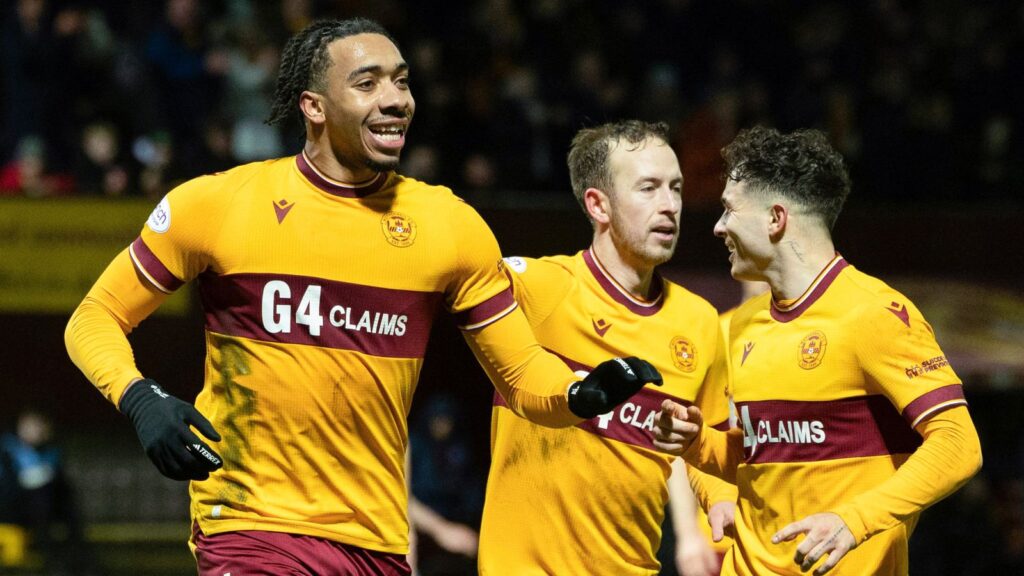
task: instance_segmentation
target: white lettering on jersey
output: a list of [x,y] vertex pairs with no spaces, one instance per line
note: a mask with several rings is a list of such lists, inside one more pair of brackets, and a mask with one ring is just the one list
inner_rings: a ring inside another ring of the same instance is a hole
[[825,442],[826,436],[823,422],[816,420],[760,420],[755,423],[751,420],[748,406],[742,406],[740,410],[740,418],[744,432],[743,448],[749,448],[752,456],[758,445],[769,443],[804,444],[821,444]]
[[647,410],[646,416],[643,416],[644,408],[631,402],[626,402],[615,409],[607,413],[597,416],[598,421],[597,424],[600,429],[607,429],[613,418],[617,419],[620,423],[644,430],[653,431],[655,421],[658,410],[651,409]]
[[[261,317],[264,329],[270,334],[291,333],[293,318],[296,325],[305,326],[311,336],[320,336],[325,319],[321,313],[322,287],[318,285],[309,285],[303,294],[293,315],[292,294],[288,284],[279,280],[271,280],[264,287],[262,295]],[[351,306],[335,305],[328,310],[325,321],[332,326],[350,331],[401,337],[405,335],[407,328],[408,316],[369,310],[353,310]]]

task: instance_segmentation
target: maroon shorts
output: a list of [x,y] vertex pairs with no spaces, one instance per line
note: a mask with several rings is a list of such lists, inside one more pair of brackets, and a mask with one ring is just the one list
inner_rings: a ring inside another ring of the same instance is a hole
[[379,552],[311,536],[263,531],[238,531],[205,536],[196,528],[194,536],[199,576],[411,576],[411,569],[404,555]]

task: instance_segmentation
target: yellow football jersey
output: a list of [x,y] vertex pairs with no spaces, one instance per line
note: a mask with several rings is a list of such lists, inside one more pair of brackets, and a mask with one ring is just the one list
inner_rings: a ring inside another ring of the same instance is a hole
[[[206,380],[195,404],[224,438],[216,446],[225,464],[206,481],[191,483],[192,517],[205,534],[254,529],[313,535],[385,552],[406,553],[408,533],[404,471],[408,414],[433,318],[442,306],[456,315],[462,328],[478,328],[501,318],[516,306],[500,264],[500,253],[492,233],[473,209],[445,189],[386,172],[362,188],[347,187],[322,176],[302,155],[253,164],[189,181],[166,195],[130,249],[137,271],[166,292],[196,278],[206,318]],[[121,391],[109,392],[115,403]]]
[[560,356],[570,368],[584,373],[609,356],[639,356],[651,362],[665,378],[663,387],[648,386],[616,409],[570,428],[556,429],[540,427],[510,412],[496,393],[492,417],[492,462],[487,487],[479,550],[479,573],[490,576],[546,574],[629,575],[658,573],[657,557],[672,457],[654,450],[652,429],[663,399],[700,404],[710,423],[727,421],[728,409],[724,394],[706,398],[699,396],[705,379],[714,377],[711,366],[721,350],[717,312],[708,302],[673,283],[656,278],[658,292],[652,301],[638,301],[616,284],[589,249],[575,255],[538,259],[506,258],[516,297],[542,346]]
[[[877,279],[861,273],[838,255],[800,298],[784,309],[779,307],[768,293],[751,299],[736,311],[731,322],[729,352],[732,394],[743,432],[744,460],[738,467],[737,545],[728,551],[722,573],[749,576],[801,573],[793,558],[800,539],[773,545],[769,539],[779,529],[810,514],[828,511],[890,478],[922,442],[914,426],[941,411],[966,404],[960,382],[943,355],[927,322],[907,298]],[[901,524],[878,533],[848,553],[831,573],[842,575],[906,575],[908,571],[908,537],[918,520],[916,515]]]

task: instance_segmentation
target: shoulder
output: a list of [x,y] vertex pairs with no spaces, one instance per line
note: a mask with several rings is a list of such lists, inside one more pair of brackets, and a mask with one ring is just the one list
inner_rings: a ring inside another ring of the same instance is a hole
[[844,286],[842,297],[848,310],[848,317],[854,322],[874,330],[889,328],[896,329],[901,326],[909,328],[914,321],[924,322],[923,315],[909,298],[880,279],[864,273],[849,265],[843,274]]
[[263,183],[263,179],[272,178],[287,172],[289,157],[240,165],[226,171],[200,176],[184,182],[173,189],[166,196],[174,204],[198,204],[207,205],[226,201],[238,190],[253,182],[259,182],[263,185],[272,185],[271,181]]
[[697,315],[702,318],[707,317],[712,319],[717,322],[718,318],[718,311],[709,301],[684,287],[674,282],[667,279],[663,279],[663,292],[665,300],[665,305],[676,310],[684,309],[691,315]]

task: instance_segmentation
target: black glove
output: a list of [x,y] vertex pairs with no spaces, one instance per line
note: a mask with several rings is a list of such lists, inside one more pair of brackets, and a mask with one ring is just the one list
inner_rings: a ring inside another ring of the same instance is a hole
[[212,425],[195,407],[163,391],[157,383],[149,378],[133,383],[124,394],[120,402],[120,409],[133,423],[146,454],[164,476],[176,480],[205,480],[211,471],[218,469],[222,466],[222,459],[190,429],[189,425],[194,426],[206,437],[218,442],[221,438]]
[[571,385],[568,394],[569,409],[576,415],[585,419],[589,419],[608,412],[635,394],[647,383],[662,384],[662,376],[650,363],[635,357],[611,359],[601,363],[582,380]]

